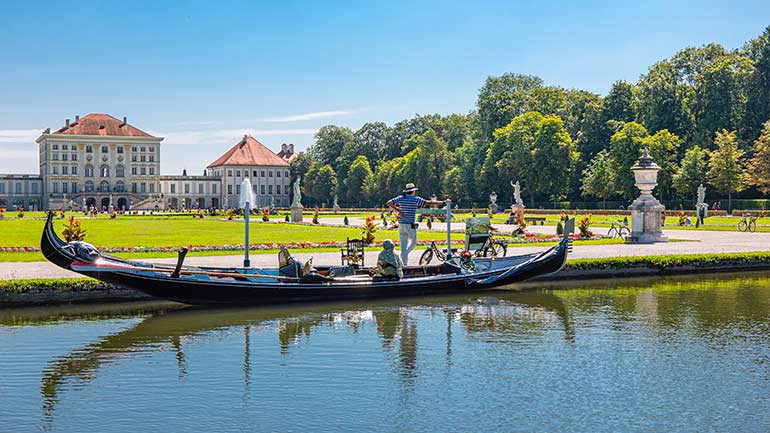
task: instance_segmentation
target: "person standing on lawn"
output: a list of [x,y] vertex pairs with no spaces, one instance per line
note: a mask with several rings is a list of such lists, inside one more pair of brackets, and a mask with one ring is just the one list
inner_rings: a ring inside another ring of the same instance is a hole
[[404,266],[408,266],[408,257],[410,252],[416,247],[417,239],[416,210],[426,205],[433,206],[439,206],[444,204],[448,201],[427,200],[416,195],[417,189],[413,183],[408,183],[400,196],[395,197],[387,202],[388,206],[398,212],[398,216],[401,256]]

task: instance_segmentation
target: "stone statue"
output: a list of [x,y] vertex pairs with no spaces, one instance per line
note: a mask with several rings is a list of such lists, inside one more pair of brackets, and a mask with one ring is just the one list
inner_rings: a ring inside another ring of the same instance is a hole
[[340,208],[338,204],[338,196],[335,192],[334,198],[333,207],[334,212],[338,212]]
[[302,207],[301,202],[301,196],[300,185],[301,177],[297,177],[293,185],[293,201],[291,205],[291,207],[296,208],[300,208]]
[[703,219],[707,217],[708,209],[708,205],[705,201],[705,192],[706,188],[701,184],[700,184],[697,190],[697,202],[696,207],[697,215],[698,219],[701,224],[703,223]]
[[518,180],[514,183],[515,182],[511,181],[511,185],[514,189],[514,203],[511,208],[517,208],[522,209],[525,207],[522,199],[520,193],[521,195],[521,190],[519,181]]

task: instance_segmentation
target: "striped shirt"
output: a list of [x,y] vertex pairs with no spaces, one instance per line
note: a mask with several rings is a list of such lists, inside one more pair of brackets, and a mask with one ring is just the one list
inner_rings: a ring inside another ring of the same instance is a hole
[[425,200],[419,196],[413,195],[401,195],[392,199],[392,200],[395,205],[400,207],[401,212],[398,219],[399,224],[403,224],[410,225],[414,223],[416,218],[416,209],[425,206]]

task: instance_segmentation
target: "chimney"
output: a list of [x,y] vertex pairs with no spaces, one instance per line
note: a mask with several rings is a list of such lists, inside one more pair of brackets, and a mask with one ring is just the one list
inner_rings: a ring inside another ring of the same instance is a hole
[[46,128],[43,132],[45,134],[50,134],[51,130],[50,128]]
[[76,115],[75,118],[75,123],[79,123],[79,115]]
[[288,143],[289,153],[293,154],[294,152],[294,144],[290,143],[289,145]]
[[66,119],[65,122],[65,128],[68,128],[70,125],[70,119]]
[[285,154],[287,151],[288,147],[286,143],[282,143],[281,146],[281,152]]
[[121,125],[119,126],[123,126],[127,125],[127,116],[123,116],[123,121]]

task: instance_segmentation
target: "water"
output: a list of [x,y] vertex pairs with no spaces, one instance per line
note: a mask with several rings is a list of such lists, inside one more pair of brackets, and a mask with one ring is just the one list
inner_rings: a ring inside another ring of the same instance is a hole
[[742,431],[770,431],[770,276],[752,275],[701,279],[640,280],[602,285],[579,283],[565,290],[518,293],[497,291],[473,295],[360,303],[242,309],[200,309],[162,303],[13,310],[0,310],[0,432],[43,431],[72,432],[281,431]]

